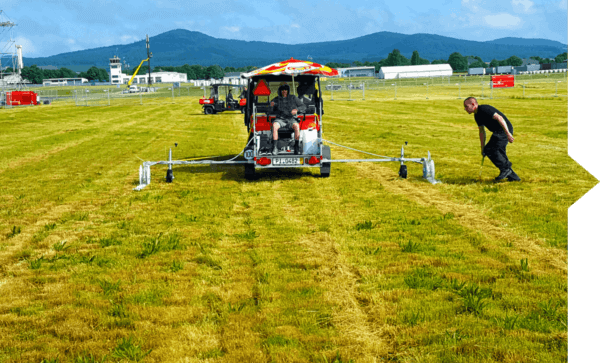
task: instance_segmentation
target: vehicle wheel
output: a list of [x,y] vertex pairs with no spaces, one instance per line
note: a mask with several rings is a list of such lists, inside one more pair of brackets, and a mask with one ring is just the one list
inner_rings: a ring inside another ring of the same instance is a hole
[[[331,167],[331,163],[327,162],[329,163],[322,163],[322,167],[321,165],[320,170],[321,177],[329,177],[330,175]],[[323,158],[330,159],[331,159],[331,154],[330,147],[326,146],[322,146],[322,154]]]
[[204,110],[205,114],[214,114],[214,109],[211,107],[205,107]]
[[407,177],[407,167],[406,165],[402,165],[400,166],[399,175],[400,177],[406,179]]
[[256,175],[255,165],[253,164],[245,164],[244,167],[245,165],[244,175],[247,180],[251,180],[255,179]]

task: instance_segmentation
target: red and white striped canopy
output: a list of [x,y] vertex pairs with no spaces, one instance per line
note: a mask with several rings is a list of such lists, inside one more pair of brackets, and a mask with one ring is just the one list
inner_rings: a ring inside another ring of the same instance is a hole
[[291,58],[282,62],[272,64],[250,72],[242,74],[242,78],[250,78],[255,76],[268,75],[291,75],[289,76],[306,75],[336,76],[339,74],[337,70],[314,62],[298,60]]

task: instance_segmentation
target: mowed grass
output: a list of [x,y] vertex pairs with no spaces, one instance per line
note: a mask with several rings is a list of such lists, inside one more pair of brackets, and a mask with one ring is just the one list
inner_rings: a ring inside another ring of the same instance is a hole
[[[107,361],[184,362],[370,362],[374,361],[459,362],[558,362],[567,360],[568,327],[567,240],[567,208],[598,182],[567,156],[567,99],[520,99],[488,101],[508,115],[515,128],[515,143],[507,151],[523,182],[493,184],[497,171],[486,159],[481,180],[478,132],[473,118],[464,112],[461,100],[414,100],[326,103],[324,138],[333,142],[379,154],[398,156],[406,140],[406,157],[424,157],[430,150],[441,184],[432,185],[422,180],[420,164],[408,164],[409,179],[398,179],[398,163],[333,164],[331,178],[320,178],[316,170],[260,171],[257,181],[246,181],[240,166],[175,166],[173,184],[164,182],[166,167],[152,167],[152,184],[139,192],[134,191],[141,160],[165,160],[172,146],[175,160],[239,154],[247,138],[241,114],[203,115],[196,99],[182,97],[169,104],[80,108],[56,105],[4,110],[0,114],[0,205],[0,362],[40,361],[79,362]],[[358,153],[332,146],[333,158],[356,158]]]

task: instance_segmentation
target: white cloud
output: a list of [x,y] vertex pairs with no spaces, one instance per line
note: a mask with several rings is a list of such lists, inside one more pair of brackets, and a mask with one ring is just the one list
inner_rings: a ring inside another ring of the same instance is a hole
[[512,4],[515,11],[527,13],[531,13],[535,12],[534,3],[530,0],[512,0]]
[[77,42],[73,39],[67,39],[67,44],[72,45],[76,43]]
[[568,10],[568,1],[566,0],[562,0],[558,5],[559,9],[564,10]]
[[234,26],[230,27],[223,27],[223,29],[229,32],[236,33],[240,31],[240,27]]
[[513,29],[521,25],[522,21],[519,17],[510,14],[504,13],[499,14],[489,15],[484,17],[484,21],[490,26],[496,28],[500,28]]
[[136,39],[134,36],[130,35],[123,35],[120,37],[120,41],[125,44],[132,42]]
[[[19,36],[15,38],[15,45],[21,45],[22,47],[22,54],[27,57],[28,56],[37,52],[37,50],[32,41],[24,37]],[[15,53],[16,55],[16,48],[14,48]]]
[[461,4],[464,8],[465,6],[468,7],[473,10],[478,9],[479,9],[479,5],[478,7],[480,1],[478,0],[462,0],[461,3]]

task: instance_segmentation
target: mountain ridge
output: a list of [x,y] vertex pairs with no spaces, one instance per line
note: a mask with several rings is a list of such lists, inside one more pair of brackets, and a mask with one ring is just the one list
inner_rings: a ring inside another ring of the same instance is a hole
[[[458,52],[464,55],[480,56],[484,61],[505,59],[513,55],[523,58],[536,56],[552,58],[568,50],[568,46],[559,42],[539,38],[533,39],[508,37],[484,42],[465,40],[433,34],[419,33],[410,35],[384,31],[345,40],[292,44],[226,39],[216,38],[200,32],[183,29],[173,29],[150,38],[150,48],[153,53],[151,66],[180,66],[186,64],[197,64],[205,66],[218,64],[222,67],[261,66],[293,57],[297,59],[306,59],[309,55],[315,62],[324,63],[332,62],[347,63],[354,61],[378,61],[385,58],[394,49],[398,49],[405,57],[410,58],[415,50],[419,52],[420,57],[432,61],[436,59],[447,59],[451,53]],[[46,57],[24,58],[25,65],[36,65],[40,66],[53,65],[58,67],[85,64],[92,64],[98,67],[108,68],[108,59],[116,55],[133,68],[146,57],[145,39],[127,44],[120,44],[64,53]]]

